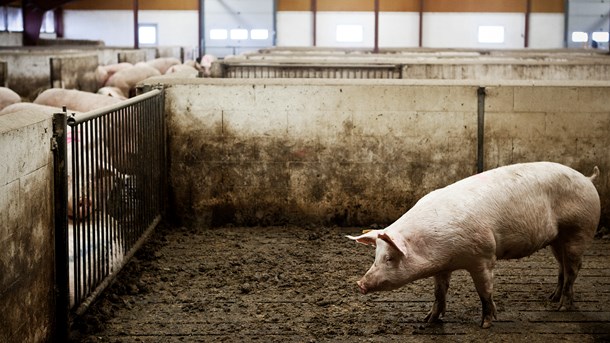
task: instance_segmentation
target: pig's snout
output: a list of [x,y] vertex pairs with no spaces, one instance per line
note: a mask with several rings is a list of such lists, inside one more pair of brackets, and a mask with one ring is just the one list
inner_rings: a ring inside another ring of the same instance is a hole
[[367,293],[367,289],[366,288],[362,282],[363,281],[357,281],[357,284],[360,291],[363,295]]

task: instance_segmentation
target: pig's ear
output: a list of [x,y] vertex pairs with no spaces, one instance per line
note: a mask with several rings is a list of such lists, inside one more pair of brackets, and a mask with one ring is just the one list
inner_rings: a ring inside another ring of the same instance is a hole
[[378,238],[383,240],[391,246],[393,247],[403,254],[403,255],[407,255],[407,248],[402,241],[393,239],[386,233],[382,232],[378,234]]
[[376,246],[376,240],[378,236],[378,235],[381,230],[370,230],[361,235],[356,237],[348,235],[346,237],[360,243],[368,245]]

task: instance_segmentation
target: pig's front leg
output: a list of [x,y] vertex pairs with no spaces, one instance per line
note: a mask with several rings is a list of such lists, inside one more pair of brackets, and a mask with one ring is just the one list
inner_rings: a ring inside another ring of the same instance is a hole
[[495,304],[492,299],[493,287],[493,269],[494,261],[489,261],[488,263],[484,263],[479,267],[469,271],[474,282],[482,304],[482,317],[481,328],[491,328],[493,319],[496,319],[497,313]]
[[438,322],[440,316],[445,316],[446,306],[446,297],[449,286],[451,275],[451,271],[446,273],[441,273],[434,276],[435,286],[435,300],[433,304],[432,308],[425,318],[425,321],[429,323]]

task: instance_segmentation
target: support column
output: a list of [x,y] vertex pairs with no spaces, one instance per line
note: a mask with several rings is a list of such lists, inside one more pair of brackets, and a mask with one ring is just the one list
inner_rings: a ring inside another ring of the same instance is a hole
[[312,23],[312,32],[313,38],[312,42],[314,47],[318,44],[316,43],[317,31],[317,0],[311,0]]
[[39,39],[40,35],[40,31],[42,24],[43,18],[45,11],[34,4],[27,1],[22,2],[23,25],[24,29],[23,36],[23,46],[31,46],[36,45]]
[[424,1],[426,0],[420,0],[419,7],[419,46],[420,48],[423,47],[423,21],[424,5]]
[[374,15],[375,19],[374,40],[374,48],[373,52],[378,54],[379,50],[379,0],[374,0]]
[[138,17],[139,5],[139,1],[137,0],[133,0],[133,7],[134,27],[134,49],[138,49],[139,47],[139,21]]

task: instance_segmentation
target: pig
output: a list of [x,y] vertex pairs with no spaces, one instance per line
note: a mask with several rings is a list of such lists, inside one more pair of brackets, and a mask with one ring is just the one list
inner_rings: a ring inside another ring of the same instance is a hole
[[124,69],[117,72],[109,78],[105,85],[112,87],[118,87],[125,96],[131,96],[138,82],[153,76],[160,76],[161,74],[158,70],[144,63],[139,63],[131,68]]
[[43,112],[51,116],[55,113],[63,112],[62,108],[43,105],[35,104],[28,102],[20,102],[8,106],[1,110],[0,111],[0,116],[11,113],[22,111]]
[[97,94],[99,94],[111,97],[117,98],[121,100],[123,100],[127,99],[127,98],[118,87],[113,87],[105,86],[99,89],[98,88]]
[[203,71],[202,76],[205,77],[210,77],[211,75],[211,71],[213,62],[214,62],[218,59],[214,56],[209,54],[205,54],[205,55],[201,57],[200,63],[200,67]]
[[157,58],[143,63],[145,63],[150,66],[156,69],[161,73],[159,74],[166,74],[167,70],[171,67],[175,65],[180,65],[181,63],[182,62],[178,59],[173,57],[160,57],[162,58]]
[[196,77],[199,73],[199,72],[196,68],[186,64],[181,64],[177,65],[174,65],[169,68],[165,74],[166,75],[170,75],[180,77]]
[[549,245],[559,265],[558,283],[549,299],[559,303],[558,310],[574,310],[573,285],[581,265],[583,253],[592,240],[598,225],[600,216],[600,199],[593,182],[599,175],[599,167],[594,167],[592,176],[587,177],[567,166],[550,162],[533,162],[500,167],[472,176],[430,193],[419,200],[414,206],[391,225],[381,230],[371,230],[357,237],[346,236],[356,242],[376,246],[375,262],[357,284],[361,293],[392,290],[419,279],[434,277],[435,287],[435,300],[425,320],[430,323],[438,321],[445,313],[447,292],[452,271],[464,269],[471,275],[482,304],[481,328],[489,328],[496,317],[496,307],[492,298],[494,265],[498,259],[518,259],[528,256]]
[[66,106],[69,110],[81,112],[86,112],[106,106],[115,104],[121,101],[120,99],[79,90],[55,88],[51,88],[44,91],[35,99],[33,103],[38,104],[57,107]]
[[106,65],[101,65],[97,67],[96,71],[96,75],[98,83],[98,89],[104,86],[109,78],[117,72],[121,70],[133,67],[133,64],[126,62],[117,63]]
[[0,109],[2,109],[10,105],[21,102],[21,97],[15,92],[9,88],[5,87],[0,87]]

